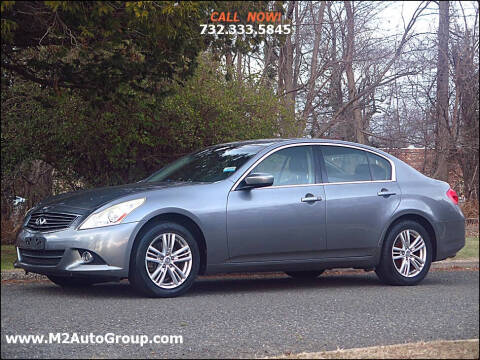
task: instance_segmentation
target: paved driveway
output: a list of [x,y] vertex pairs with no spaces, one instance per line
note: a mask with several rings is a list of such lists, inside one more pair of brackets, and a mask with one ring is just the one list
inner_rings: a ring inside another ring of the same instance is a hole
[[[373,273],[326,274],[315,280],[299,281],[279,275],[256,276],[252,278],[232,277],[199,280],[187,295],[173,299],[152,299],[139,297],[126,283],[98,285],[90,288],[65,290],[46,282],[2,284],[1,305],[2,358],[25,357],[231,357],[273,356],[288,352],[316,351],[439,339],[456,339],[479,338],[479,271],[435,271],[430,273],[421,285],[414,287],[392,287],[381,284]],[[86,344],[20,345],[6,344],[5,334],[47,334],[51,332],[89,334],[114,334],[183,335],[183,345],[132,345]]]

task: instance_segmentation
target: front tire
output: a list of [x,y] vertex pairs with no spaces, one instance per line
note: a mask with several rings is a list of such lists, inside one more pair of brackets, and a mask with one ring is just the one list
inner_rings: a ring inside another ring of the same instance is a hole
[[175,297],[183,294],[191,287],[199,271],[200,259],[198,244],[189,229],[179,224],[171,222],[165,222],[156,225],[145,233],[134,247],[130,269],[129,281],[135,289],[151,297]]
[[381,281],[391,285],[409,286],[417,284],[424,279],[428,272],[432,261],[433,250],[430,237],[424,227],[415,221],[408,220],[400,222],[393,227],[387,235],[383,245],[380,262],[375,271]]

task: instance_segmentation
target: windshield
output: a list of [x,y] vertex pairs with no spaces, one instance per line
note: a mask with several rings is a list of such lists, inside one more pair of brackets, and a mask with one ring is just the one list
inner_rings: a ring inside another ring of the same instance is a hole
[[208,148],[181,158],[163,168],[146,179],[146,182],[176,181],[183,182],[213,182],[225,179],[237,171],[240,167],[260,150],[268,144],[264,143],[261,144],[245,144],[241,145],[235,144],[231,144]]

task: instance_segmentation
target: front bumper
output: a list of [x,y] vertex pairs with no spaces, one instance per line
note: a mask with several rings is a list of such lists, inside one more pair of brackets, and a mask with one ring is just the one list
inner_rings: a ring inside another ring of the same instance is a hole
[[443,260],[447,258],[455,256],[457,252],[461,250],[465,245],[465,222],[463,218],[459,220],[444,222],[437,223],[437,244],[436,255],[434,261],[438,261]]
[[[17,261],[13,264],[17,268],[21,268],[30,272],[48,275],[77,276],[98,276],[112,278],[123,278],[128,276],[130,252],[133,241],[133,235],[139,223],[133,222],[106,227],[86,230],[76,230],[72,228],[61,231],[47,233],[37,232],[26,229],[21,230],[17,239],[17,245],[24,243],[24,239],[30,237],[41,237],[45,239],[45,251],[37,252],[46,258],[53,254],[58,258],[58,262],[46,264],[35,260],[35,250],[17,250]],[[95,262],[86,264],[82,261],[81,254],[85,249],[97,256]]]

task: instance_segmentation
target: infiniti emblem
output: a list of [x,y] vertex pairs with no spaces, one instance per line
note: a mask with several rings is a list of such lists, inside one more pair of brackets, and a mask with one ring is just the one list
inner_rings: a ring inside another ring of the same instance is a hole
[[36,225],[43,225],[47,223],[47,222],[46,218],[42,217],[41,217],[35,220],[35,222]]

